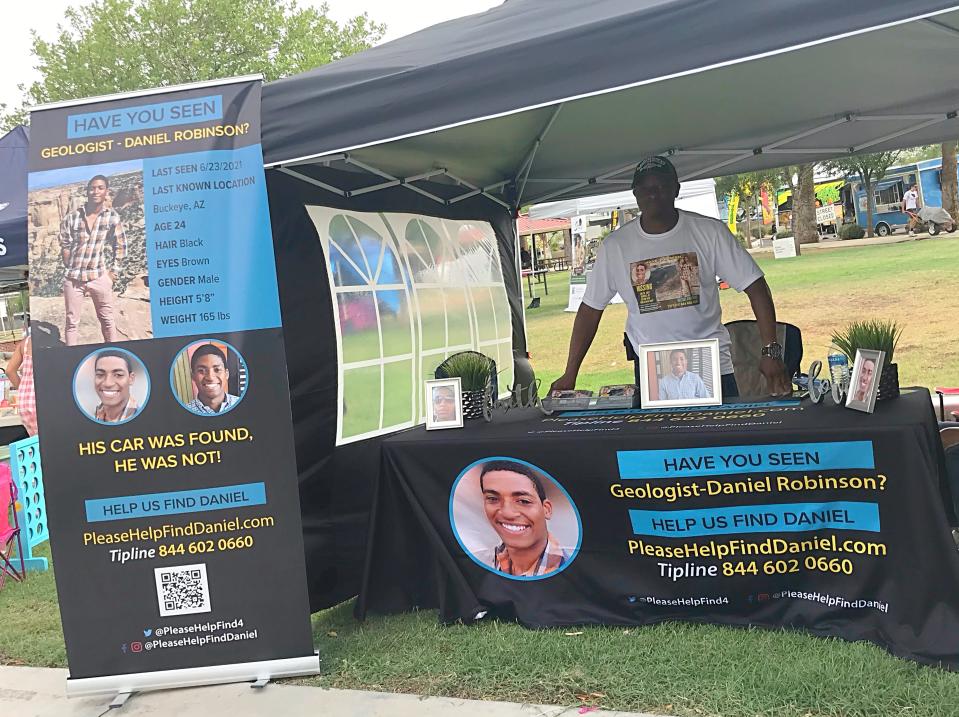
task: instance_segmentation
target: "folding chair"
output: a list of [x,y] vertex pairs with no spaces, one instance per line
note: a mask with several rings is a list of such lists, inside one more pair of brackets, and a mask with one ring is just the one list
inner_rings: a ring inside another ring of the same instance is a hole
[[[19,523],[16,508],[16,487],[8,464],[2,463],[0,467],[0,588],[3,588],[7,575],[19,582],[24,579],[25,569]],[[15,541],[17,545],[17,551],[11,562],[12,550]],[[15,567],[14,562],[19,559],[20,563],[20,570]]]
[[[762,341],[757,322],[753,320],[737,320],[725,324],[730,336],[733,367],[740,395],[745,397],[768,395],[765,378],[759,371]],[[783,359],[790,382],[799,373],[803,352],[801,330],[794,325],[777,321],[777,340],[783,347]]]

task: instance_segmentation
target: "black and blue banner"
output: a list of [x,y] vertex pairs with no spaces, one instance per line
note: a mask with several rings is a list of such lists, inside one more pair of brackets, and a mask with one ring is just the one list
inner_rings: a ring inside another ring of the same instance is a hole
[[70,672],[68,694],[159,688],[305,674],[318,670],[311,636],[287,375],[259,130],[260,79],[242,79],[53,106],[33,111],[29,183],[31,305],[42,460],[53,554]]

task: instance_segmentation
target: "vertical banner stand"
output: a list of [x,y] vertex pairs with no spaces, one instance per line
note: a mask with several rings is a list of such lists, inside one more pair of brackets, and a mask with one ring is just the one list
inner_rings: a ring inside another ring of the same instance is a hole
[[260,135],[260,75],[40,106],[32,111],[29,168],[31,313],[46,511],[69,668],[67,696],[113,695],[112,708],[121,708],[135,691],[247,681],[260,690],[271,679],[319,673],[312,637],[287,371]]

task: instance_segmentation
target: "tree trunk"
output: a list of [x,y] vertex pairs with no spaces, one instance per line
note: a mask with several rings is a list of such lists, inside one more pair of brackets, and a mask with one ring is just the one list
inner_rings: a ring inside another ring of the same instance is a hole
[[866,236],[870,238],[874,237],[874,223],[875,201],[872,178],[867,175],[863,179],[863,185],[865,189],[867,201],[867,217]]
[[805,164],[798,167],[798,175],[797,188],[793,195],[793,220],[794,234],[799,244],[818,243],[816,219],[814,169],[814,164]]
[[959,189],[957,179],[957,141],[951,141],[942,143],[942,164],[940,177],[942,192],[942,207],[952,216],[955,221],[959,221]]

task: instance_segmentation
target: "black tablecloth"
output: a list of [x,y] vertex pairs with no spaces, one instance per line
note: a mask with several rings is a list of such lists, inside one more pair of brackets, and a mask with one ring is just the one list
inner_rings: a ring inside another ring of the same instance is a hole
[[[878,405],[873,415],[802,401],[654,411],[569,412],[548,417],[531,410],[497,414],[492,423],[470,422],[463,430],[410,430],[383,441],[382,467],[373,506],[368,557],[356,615],[438,606],[443,622],[468,621],[491,616],[517,620],[530,627],[590,624],[633,625],[676,619],[739,625],[788,626],[819,634],[874,642],[903,657],[959,668],[959,559],[948,528],[953,514],[943,474],[943,456],[928,391],[918,390]],[[515,575],[538,544],[550,540],[530,575]],[[504,485],[526,485],[532,498]]]

